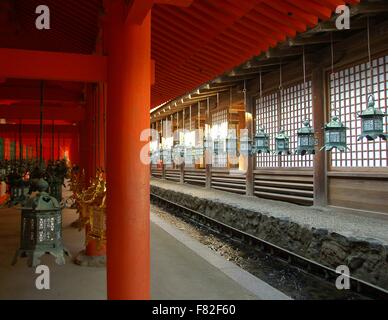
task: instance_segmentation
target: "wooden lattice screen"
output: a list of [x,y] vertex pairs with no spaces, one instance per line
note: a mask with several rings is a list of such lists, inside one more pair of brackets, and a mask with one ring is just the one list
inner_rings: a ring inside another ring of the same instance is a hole
[[[218,125],[219,129],[222,125],[227,126],[228,126],[228,110],[226,109],[224,110],[217,111],[213,113],[212,113],[211,117],[212,125],[212,130],[214,130]],[[218,168],[226,168],[228,165],[227,156],[226,152],[219,152],[217,155],[214,151],[213,154],[213,158],[212,163],[213,167]],[[226,137],[221,137],[220,145],[225,146],[226,142]]]
[[[347,142],[350,150],[342,153],[334,150],[331,155],[331,168],[353,168],[358,167],[360,168],[387,167],[387,142],[380,139],[370,142],[365,139],[361,141],[356,141],[361,132],[361,120],[357,116],[357,112],[360,112],[366,108],[370,85],[369,68],[369,62],[367,62],[337,71],[330,78],[330,99],[331,103],[330,110],[331,115],[335,114],[340,115],[343,123],[349,128],[347,132]],[[376,102],[376,106],[387,112],[388,98],[387,94],[388,68],[388,56],[384,56],[373,60],[373,92]],[[388,129],[388,125],[385,119],[385,134]]]
[[266,132],[270,135],[270,148],[272,152],[275,148],[274,138],[282,127],[290,138],[290,149],[292,154],[288,156],[280,156],[269,154],[262,154],[257,156],[257,168],[274,168],[278,167],[287,168],[297,167],[300,168],[313,166],[313,156],[301,156],[293,154],[297,147],[297,130],[301,127],[304,120],[309,119],[312,123],[312,92],[311,81],[306,81],[306,97],[304,98],[305,91],[303,83],[287,87],[282,92],[282,98],[280,101],[280,93],[274,93],[266,95],[256,100],[256,131],[260,127],[264,127]]

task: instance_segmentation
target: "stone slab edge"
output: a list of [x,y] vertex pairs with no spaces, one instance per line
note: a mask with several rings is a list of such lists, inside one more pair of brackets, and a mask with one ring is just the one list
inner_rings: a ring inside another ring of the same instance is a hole
[[229,277],[240,285],[240,286],[254,294],[259,300],[293,300],[283,293],[239,267],[233,263],[226,260],[215,252],[214,252],[204,245],[203,245],[196,240],[188,236],[184,233],[155,215],[151,213],[151,221],[177,240]]

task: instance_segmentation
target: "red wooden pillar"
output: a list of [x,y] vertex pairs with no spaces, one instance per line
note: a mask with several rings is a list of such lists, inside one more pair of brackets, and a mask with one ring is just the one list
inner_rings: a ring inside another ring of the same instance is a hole
[[143,130],[149,128],[150,92],[151,88],[151,17],[150,12],[140,25],[125,23],[124,1],[107,1],[108,79],[107,122],[107,255],[107,286],[109,299],[150,299],[150,202],[149,198],[150,186],[149,166],[140,161],[141,149],[148,143],[140,141],[140,135]]

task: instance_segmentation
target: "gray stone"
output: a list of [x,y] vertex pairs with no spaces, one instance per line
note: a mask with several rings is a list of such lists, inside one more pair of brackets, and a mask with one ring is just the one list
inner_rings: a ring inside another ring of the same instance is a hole
[[[267,241],[333,268],[346,264],[351,270],[353,276],[388,289],[388,241],[361,235],[360,232],[334,230],[339,218],[331,210],[308,209],[290,204],[284,205],[274,201],[267,201],[238,196],[218,191],[206,190],[190,186],[180,186],[178,191],[173,183],[151,182],[151,192],[178,203],[183,204],[208,216]],[[293,215],[278,214],[277,207],[284,207],[284,210],[296,210]],[[318,213],[326,218],[325,219],[332,219],[331,228],[320,216],[314,215]],[[304,213],[309,210],[309,215],[314,216],[314,220],[310,220]],[[295,219],[299,213],[305,218]],[[250,205],[251,201],[259,205]],[[377,223],[374,229],[378,229]],[[382,231],[378,234],[383,235]]]

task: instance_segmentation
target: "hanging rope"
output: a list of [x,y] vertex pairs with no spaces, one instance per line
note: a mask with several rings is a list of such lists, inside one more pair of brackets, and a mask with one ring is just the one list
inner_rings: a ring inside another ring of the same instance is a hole
[[[186,113],[184,108],[182,112],[183,114],[183,118],[182,120],[183,124],[183,128],[182,126],[183,131],[184,131],[186,127],[185,125],[185,121]],[[191,109],[191,106],[190,107]]]
[[[370,85],[369,92],[372,96],[374,90],[373,89],[373,74],[372,57],[371,53],[370,34],[370,18],[368,15],[367,20],[367,39],[368,49],[369,67],[369,77],[370,77],[369,81]],[[368,91],[367,93],[367,101],[368,99]]]
[[43,163],[43,120],[44,102],[45,82],[42,80],[40,84],[40,126],[39,153],[39,159],[40,167],[42,167]]
[[189,122],[190,120],[189,129],[191,133],[192,127],[192,107],[190,104],[189,113]]
[[303,46],[303,69],[304,87],[304,98],[303,96],[304,114],[305,120],[307,120],[307,113],[306,98],[307,94],[306,89],[306,67],[305,50],[305,46]]
[[[331,78],[332,76],[334,83],[336,78],[335,79],[334,66],[334,46],[333,33],[331,33]],[[334,102],[335,104],[334,111],[336,111],[337,98],[336,93],[335,91],[334,97],[335,101]],[[341,108],[339,108],[339,118],[341,118]],[[335,84],[334,87],[335,88],[336,88]]]
[[244,105],[246,111],[247,101],[247,93],[246,80],[244,80],[244,87],[243,91],[244,95]]
[[[262,105],[263,94],[262,89],[263,89],[262,82],[262,71],[260,68],[259,75],[259,109],[261,109]],[[258,119],[259,121],[258,117],[256,117],[257,121],[257,125],[258,123]]]
[[[280,62],[280,82],[279,86],[280,98],[280,107],[282,107],[283,93],[283,87],[282,70],[282,62]],[[280,129],[282,129],[281,126]]]
[[200,129],[200,124],[201,118],[200,120],[201,112],[200,114],[201,110],[201,104],[202,103],[198,102],[198,129]]
[[230,87],[230,109],[232,106],[233,102],[233,98],[232,93],[233,95],[232,91],[232,87]]

